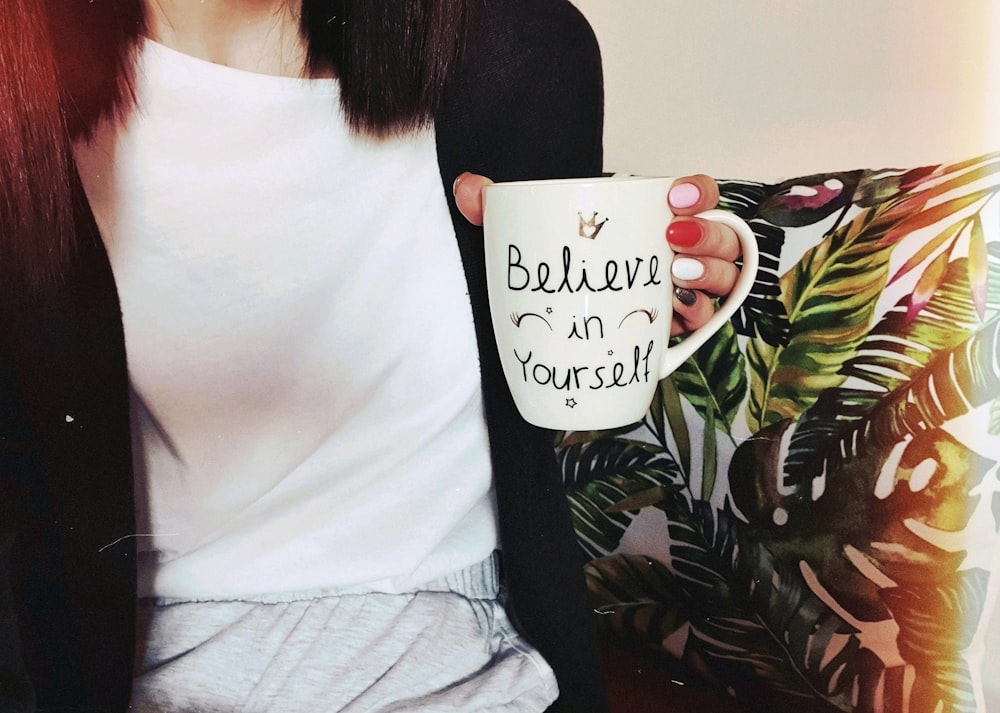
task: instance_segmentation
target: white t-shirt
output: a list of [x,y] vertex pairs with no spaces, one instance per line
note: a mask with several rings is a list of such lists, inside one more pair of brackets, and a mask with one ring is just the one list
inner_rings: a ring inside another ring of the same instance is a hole
[[131,384],[140,546],[140,595],[187,599],[265,598],[334,591],[403,591],[486,558],[498,544],[475,339],[463,272],[440,178],[432,129],[380,141],[351,134],[340,113],[336,80],[271,77],[215,65],[146,41],[137,70],[137,108],[124,123],[102,125],[91,142],[76,147],[81,176],[108,251],[121,301]]

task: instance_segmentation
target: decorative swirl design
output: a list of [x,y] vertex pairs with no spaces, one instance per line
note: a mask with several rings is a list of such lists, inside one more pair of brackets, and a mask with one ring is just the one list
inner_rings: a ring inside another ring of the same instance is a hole
[[657,309],[653,308],[654,309],[642,309],[634,310],[626,315],[619,324],[619,329],[628,318],[635,314],[645,314],[649,320],[650,325],[657,319],[659,314]]
[[551,331],[554,331],[551,325],[546,318],[536,313],[525,313],[521,314],[513,313],[510,316],[513,323],[516,327],[520,328],[522,321],[528,317],[534,317],[539,319],[545,323]]

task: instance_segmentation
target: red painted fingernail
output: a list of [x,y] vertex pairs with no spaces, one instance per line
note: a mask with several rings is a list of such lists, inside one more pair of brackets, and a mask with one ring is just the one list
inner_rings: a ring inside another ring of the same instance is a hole
[[671,206],[675,208],[686,209],[695,206],[701,198],[701,192],[697,185],[690,183],[680,183],[673,186],[670,190],[668,196],[668,200]]
[[698,244],[702,239],[704,234],[703,229],[699,222],[692,220],[674,220],[669,225],[667,231],[667,238],[670,244],[680,248],[691,248]]

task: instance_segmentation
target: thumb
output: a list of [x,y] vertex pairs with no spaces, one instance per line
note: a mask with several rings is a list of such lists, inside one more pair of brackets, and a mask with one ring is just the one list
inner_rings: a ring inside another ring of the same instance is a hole
[[475,174],[464,172],[456,180],[453,187],[453,191],[457,207],[464,217],[471,223],[478,226],[483,224],[483,188],[493,183],[489,178]]

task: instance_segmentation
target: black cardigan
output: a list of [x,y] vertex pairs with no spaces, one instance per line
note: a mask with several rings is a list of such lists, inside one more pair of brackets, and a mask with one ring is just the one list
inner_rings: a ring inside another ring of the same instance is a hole
[[[3,288],[0,303],[0,711],[31,709],[32,688],[40,710],[125,712],[130,692],[135,631],[135,534],[127,372],[119,304],[106,253],[76,176],[78,248],[73,265],[59,286],[31,295]],[[490,324],[485,285],[481,230],[465,222],[455,207],[450,186],[462,170],[501,180],[598,175],[601,169],[602,83],[598,47],[587,23],[566,0],[483,0],[483,11],[435,120],[439,165],[466,274],[480,352],[484,401],[499,510],[505,581],[513,620],[555,669],[562,695],[556,709],[573,712],[605,709],[592,625],[586,609],[579,555],[553,450],[552,433],[528,425],[518,416],[504,382]]]

